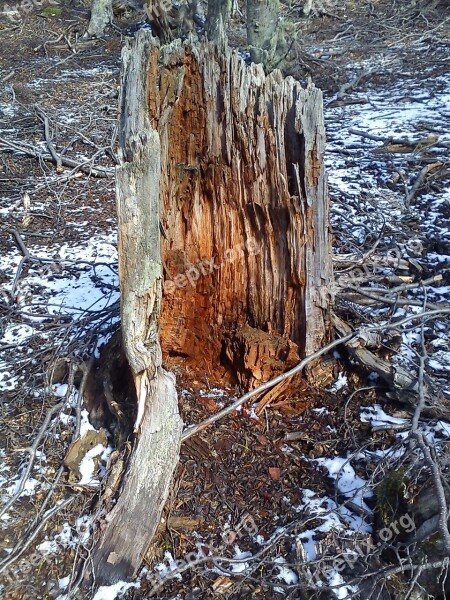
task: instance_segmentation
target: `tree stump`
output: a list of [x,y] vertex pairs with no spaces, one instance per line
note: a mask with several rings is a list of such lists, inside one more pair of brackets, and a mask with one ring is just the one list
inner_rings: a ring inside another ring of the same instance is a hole
[[236,52],[205,42],[194,45],[177,40],[161,48],[149,32],[142,30],[124,47],[120,109],[120,164],[117,171],[117,204],[119,224],[119,264],[123,346],[130,366],[139,405],[134,448],[118,502],[108,516],[100,538],[92,552],[92,569],[96,583],[112,583],[133,577],[156,530],[178,458],[181,430],[174,379],[162,369],[162,353],[167,365],[180,364],[197,372],[222,376],[224,367],[237,374],[240,383],[249,388],[279,373],[327,342],[330,336],[328,313],[332,272],[328,223],[328,193],[323,161],[325,141],[321,92],[311,84],[304,90],[293,78],[284,79],[278,70],[266,76],[261,65],[246,65]]
[[[214,373],[223,358],[237,370],[240,364],[248,370],[248,344],[234,343],[247,335],[248,327],[267,333],[267,348],[254,353],[254,371],[264,372],[264,377],[283,372],[283,364],[272,370],[261,364],[266,358],[295,360],[315,351],[329,340],[328,311],[332,273],[328,221],[328,193],[323,161],[325,142],[321,92],[311,84],[305,90],[292,78],[284,79],[278,70],[266,76],[261,65],[246,65],[235,51],[218,51],[214,45],[205,43],[194,47],[177,41],[167,47],[152,49],[149,96],[150,121],[159,134],[161,143],[161,219],[167,239],[162,240],[164,283],[161,322],[161,337],[165,360],[181,357],[183,365],[198,371]],[[294,345],[297,351],[279,355],[277,335]],[[236,356],[234,349],[247,346],[246,355]],[[262,379],[254,375],[253,385]]]

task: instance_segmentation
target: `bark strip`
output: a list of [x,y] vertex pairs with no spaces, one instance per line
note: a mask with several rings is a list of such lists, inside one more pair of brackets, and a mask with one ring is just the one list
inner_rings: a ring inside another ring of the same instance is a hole
[[160,250],[159,209],[160,145],[158,133],[152,129],[147,112],[148,80],[147,76],[149,57],[157,46],[148,32],[140,31],[135,39],[127,42],[122,55],[123,62],[120,107],[120,145],[116,192],[119,229],[119,267],[123,347],[132,372],[138,403],[138,415],[135,427],[136,436],[133,451],[118,502],[107,516],[107,522],[101,538],[92,553],[93,578],[96,584],[110,584],[133,578],[159,524],[162,511],[169,492],[173,472],[178,462],[182,424],[178,411],[177,395],[173,376],[163,370],[158,330],[160,309],[162,272]]

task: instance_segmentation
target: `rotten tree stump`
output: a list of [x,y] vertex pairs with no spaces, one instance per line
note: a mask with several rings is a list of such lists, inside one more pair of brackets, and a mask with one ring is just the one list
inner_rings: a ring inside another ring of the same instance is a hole
[[195,45],[177,40],[162,48],[149,32],[142,30],[124,47],[120,109],[120,164],[117,171],[117,204],[119,224],[119,265],[123,347],[130,367],[138,405],[134,447],[117,504],[107,516],[89,562],[96,583],[112,583],[133,577],[158,526],[179,452],[181,429],[174,379],[162,369],[162,353],[169,365],[181,359],[183,366],[208,374],[218,373],[221,362],[239,373],[239,382],[249,388],[279,373],[329,340],[331,329],[328,316],[332,270],[328,224],[328,193],[323,161],[325,141],[321,92],[311,84],[305,90],[292,78],[284,79],[278,70],[266,76],[261,66],[244,64],[237,53],[206,42]]
[[[225,354],[234,369],[250,371],[248,381],[256,386],[259,371],[266,377],[280,373],[288,367],[283,361],[270,370],[264,356],[278,357],[279,335],[297,347],[295,361],[314,351],[330,340],[328,313],[331,297],[332,268],[328,224],[328,192],[323,160],[325,141],[321,91],[311,85],[304,89],[292,78],[284,79],[278,70],[266,76],[261,65],[246,65],[235,52],[225,49],[222,53],[208,43],[193,47],[178,40],[169,46],[152,48],[150,63],[149,117],[161,140],[161,174],[160,195],[162,224],[167,238],[162,240],[162,253],[165,279],[161,320],[161,337],[165,360],[181,357],[183,365],[198,371],[214,373]],[[267,349],[254,354],[257,362],[251,367],[247,355],[230,355],[229,349],[240,349],[243,328],[248,326],[267,333]],[[293,358],[288,351],[284,362]]]

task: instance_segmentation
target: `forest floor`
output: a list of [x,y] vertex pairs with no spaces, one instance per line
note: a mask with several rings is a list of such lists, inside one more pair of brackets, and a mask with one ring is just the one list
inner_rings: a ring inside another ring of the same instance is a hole
[[[437,311],[432,320],[414,322],[391,336],[382,331],[374,345],[376,355],[415,374],[423,356],[425,378],[433,397],[412,425],[417,396],[390,388],[376,374],[345,352],[335,353],[336,383],[324,390],[312,389],[305,383],[295,399],[272,404],[259,418],[249,405],[183,444],[181,458],[162,524],[137,582],[76,596],[98,600],[118,597],[179,599],[208,598],[291,598],[410,597],[397,572],[394,542],[379,535],[391,525],[386,514],[395,500],[379,491],[388,474],[397,473],[395,502],[401,503],[399,540],[404,543],[414,528],[412,499],[434,484],[427,471],[410,457],[408,436],[414,426],[434,448],[444,479],[449,468],[450,332],[448,313],[450,302],[450,174],[448,162],[450,143],[450,10],[444,3],[360,2],[327,7],[327,14],[303,18],[294,2],[283,13],[294,40],[289,72],[305,84],[309,77],[323,89],[338,315],[355,326],[372,322],[381,326],[425,310]],[[136,14],[123,17],[103,40],[82,39],[90,11],[76,0],[55,11],[54,3],[0,18],[0,595],[7,599],[67,598],[74,566],[88,550],[102,473],[112,448],[90,424],[84,405],[78,405],[81,376],[69,366],[97,353],[119,324],[114,170],[117,147],[117,105],[121,49],[125,33],[136,31]],[[193,381],[178,373],[181,414],[186,424],[196,423],[232,401],[240,390],[219,388],[206,377]],[[91,432],[94,451],[74,484],[72,471],[61,465],[76,432]],[[350,547],[362,552],[342,570],[332,561]],[[243,23],[237,14],[229,38],[234,45],[243,43]],[[190,568],[176,574],[177,560],[184,560]],[[59,167],[51,161],[52,147],[62,159]],[[414,598],[428,598],[419,572],[420,594]],[[360,577],[363,568],[373,573],[368,583]],[[210,560],[216,554],[229,562]]]

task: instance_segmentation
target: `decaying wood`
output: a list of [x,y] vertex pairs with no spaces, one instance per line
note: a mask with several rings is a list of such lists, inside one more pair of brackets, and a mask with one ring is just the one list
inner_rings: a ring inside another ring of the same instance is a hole
[[[227,49],[220,53],[211,45],[205,43],[193,48],[178,41],[160,49],[152,48],[149,105],[150,120],[161,138],[161,217],[168,239],[161,242],[165,277],[161,322],[162,347],[167,362],[181,360],[184,366],[212,374],[223,358],[235,369],[247,370],[247,380],[256,385],[261,373],[267,378],[286,370],[286,360],[293,362],[325,345],[329,338],[327,310],[330,302],[331,261],[328,225],[328,196],[323,161],[325,139],[322,111],[322,93],[311,84],[305,90],[292,78],[284,79],[278,70],[266,76],[261,65],[247,66],[238,56]],[[255,335],[258,352],[239,340],[246,325],[267,334],[265,349],[261,338]],[[297,347],[297,357],[288,350],[281,359],[271,334],[284,338]]]
[[119,226],[119,267],[123,347],[133,376],[138,404],[136,440],[118,502],[107,516],[102,536],[93,550],[88,572],[97,584],[112,583],[131,578],[140,566],[144,554],[159,524],[163,507],[168,495],[173,471],[178,461],[182,423],[178,413],[177,395],[173,376],[163,371],[158,331],[162,273],[159,236],[159,205],[160,147],[158,133],[151,128],[147,113],[147,62],[152,41],[148,35],[138,35],[135,40],[128,43],[122,52],[123,64],[120,106],[120,162],[117,172],[117,207]]
[[[349,353],[362,365],[370,371],[377,373],[390,390],[387,394],[395,399],[415,407],[418,399],[418,378],[416,373],[398,364],[394,364],[379,357],[365,346],[366,341],[358,336],[354,343],[347,345]],[[432,386],[429,380],[423,382],[425,403],[422,413],[428,417],[437,418],[449,417],[450,413],[449,403],[443,397],[441,393]],[[349,335],[352,331],[351,327],[334,313],[330,315],[334,326],[340,335]],[[446,308],[441,311],[446,314]],[[396,324],[391,324],[392,330]]]
[[[321,92],[311,85],[306,89],[275,71],[267,77],[260,65],[247,66],[236,54],[207,42],[193,47],[178,40],[163,47],[143,29],[124,49],[120,115],[120,164],[117,170],[117,203],[119,222],[119,265],[123,346],[133,377],[138,405],[136,440],[117,504],[107,516],[102,536],[92,551],[91,568],[96,583],[113,583],[133,576],[159,523],[179,451],[181,427],[173,378],[163,371],[159,332],[167,361],[181,357],[186,366],[211,374],[223,360],[239,373],[245,387],[252,387],[287,369],[306,355],[322,356],[331,331],[327,315],[330,299],[331,266],[328,225],[328,194],[323,164],[324,136]],[[312,356],[296,367],[296,373],[312,361]],[[162,263],[165,271],[164,293],[162,298]],[[160,230],[166,233],[160,250]]]

